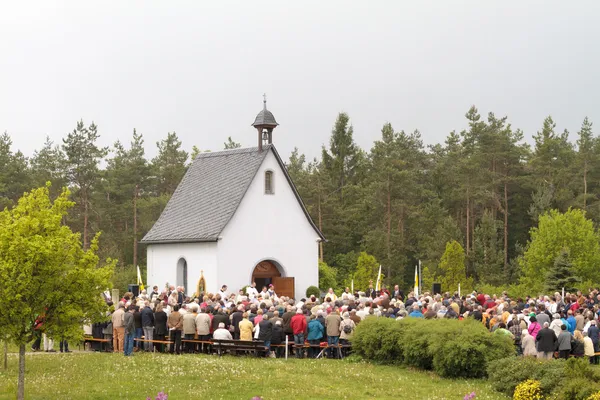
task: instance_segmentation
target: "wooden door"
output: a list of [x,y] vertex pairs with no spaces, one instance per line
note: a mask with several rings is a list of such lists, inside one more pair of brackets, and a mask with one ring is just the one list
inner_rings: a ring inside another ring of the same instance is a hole
[[[275,287],[275,291],[279,297],[284,296],[294,298],[294,292],[295,288],[294,277],[288,277],[284,278],[280,277],[273,277],[273,284]],[[298,300],[300,299],[295,299]]]

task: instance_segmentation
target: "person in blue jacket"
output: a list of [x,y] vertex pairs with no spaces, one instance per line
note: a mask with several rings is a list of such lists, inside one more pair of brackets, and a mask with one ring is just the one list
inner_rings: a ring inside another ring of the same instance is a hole
[[323,337],[324,329],[323,325],[318,321],[314,315],[311,315],[310,320],[307,327],[308,333],[307,340],[311,346],[308,350],[308,358],[314,358],[318,355],[320,348],[315,346],[317,346],[321,343],[320,342]]

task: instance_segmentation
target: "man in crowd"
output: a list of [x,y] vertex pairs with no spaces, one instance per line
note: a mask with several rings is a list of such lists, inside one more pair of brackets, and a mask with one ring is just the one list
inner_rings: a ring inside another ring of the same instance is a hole
[[149,352],[152,348],[152,343],[147,340],[153,340],[154,324],[154,314],[149,301],[144,301],[144,307],[141,312],[142,324],[144,339],[147,342],[144,342],[144,350]]
[[131,356],[133,352],[134,339],[135,333],[135,326],[134,313],[136,309],[136,306],[130,305],[127,312],[123,314],[123,328],[125,337],[124,338],[124,347],[123,351],[125,356]]
[[124,322],[124,316],[125,312],[123,303],[119,302],[117,307],[119,308],[112,314],[113,338],[113,348],[114,352],[119,352],[119,353],[124,351],[124,337],[125,333]]
[[298,308],[295,315],[291,318],[290,325],[294,338],[295,350],[296,358],[302,358],[303,353],[304,339],[306,334],[307,328],[307,324],[305,316],[304,316],[301,308]]

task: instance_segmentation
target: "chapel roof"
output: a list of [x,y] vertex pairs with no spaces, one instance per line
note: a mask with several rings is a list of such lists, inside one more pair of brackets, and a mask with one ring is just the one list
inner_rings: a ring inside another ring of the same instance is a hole
[[194,160],[158,220],[143,239],[141,243],[165,243],[217,241],[221,233],[235,213],[260,166],[269,152],[273,152],[308,220],[319,236],[325,238],[311,219],[281,159],[273,145],[265,145],[262,152],[257,147],[237,149],[199,154]]

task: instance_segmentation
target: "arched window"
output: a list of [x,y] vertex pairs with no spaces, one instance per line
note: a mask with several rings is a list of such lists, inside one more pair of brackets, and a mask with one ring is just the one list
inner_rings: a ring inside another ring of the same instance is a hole
[[176,285],[179,286],[183,286],[185,289],[186,294],[188,290],[187,282],[188,280],[187,262],[184,258],[180,258],[177,264],[176,277]]
[[265,194],[274,194],[273,172],[274,171],[265,171]]

